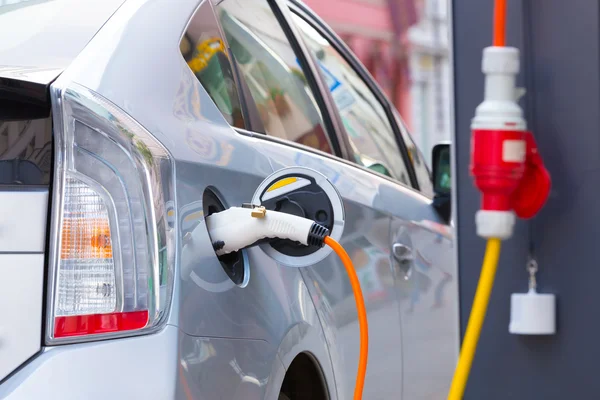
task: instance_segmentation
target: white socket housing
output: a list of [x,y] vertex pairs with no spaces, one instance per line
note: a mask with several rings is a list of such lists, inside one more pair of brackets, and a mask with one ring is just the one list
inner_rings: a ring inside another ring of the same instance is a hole
[[476,212],[476,223],[477,235],[485,239],[496,238],[505,240],[511,237],[516,219],[515,214],[511,211],[499,211],[481,210]]
[[511,303],[509,331],[511,334],[528,335],[551,335],[556,333],[556,300],[554,294],[541,294],[532,289],[527,293],[512,294],[511,299]]
[[506,130],[523,131],[527,129],[526,121],[523,117],[523,112],[518,103],[519,98],[524,94],[524,89],[516,87],[516,78],[519,72],[519,49],[511,47],[488,47],[483,50],[482,70],[485,75],[485,91],[484,100],[477,108],[471,126],[472,130]]

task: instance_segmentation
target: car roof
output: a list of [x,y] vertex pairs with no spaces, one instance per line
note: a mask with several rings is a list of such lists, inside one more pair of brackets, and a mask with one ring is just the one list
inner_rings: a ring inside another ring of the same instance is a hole
[[8,0],[0,3],[0,57],[0,77],[3,71],[21,68],[30,69],[30,68],[62,71],[80,52],[102,26],[121,5],[126,0]]
[[[12,87],[15,81],[30,82],[39,86],[41,96],[48,85],[68,66],[106,22],[126,0],[0,0],[0,73],[0,96],[3,92],[2,77],[6,80],[6,84]],[[293,4],[309,12],[305,4],[299,0],[285,0],[289,4]]]

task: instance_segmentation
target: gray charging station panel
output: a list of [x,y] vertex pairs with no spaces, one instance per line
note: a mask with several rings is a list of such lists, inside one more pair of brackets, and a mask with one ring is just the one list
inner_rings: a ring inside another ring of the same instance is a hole
[[[532,221],[519,221],[513,238],[504,244],[496,281],[482,335],[465,396],[466,400],[485,399],[591,399],[600,397],[600,380],[595,377],[600,355],[600,289],[599,244],[600,236],[600,116],[600,81],[599,28],[600,2],[589,0],[509,0],[508,6],[507,44],[521,48],[522,62],[520,83],[526,85],[528,92],[522,102],[529,124],[536,137],[542,155],[553,179],[553,187],[550,198],[542,212]],[[469,175],[470,120],[483,96],[483,78],[481,72],[481,50],[492,42],[493,0],[453,0],[453,26],[455,93],[457,188],[460,194],[456,205],[460,276],[461,328],[464,333],[479,274],[485,243],[475,235],[474,214],[479,205],[479,196]],[[539,292],[552,292],[558,296],[557,335],[545,337],[516,336],[508,334],[510,293],[527,291],[527,277],[525,266],[531,243],[539,263],[538,286]]]

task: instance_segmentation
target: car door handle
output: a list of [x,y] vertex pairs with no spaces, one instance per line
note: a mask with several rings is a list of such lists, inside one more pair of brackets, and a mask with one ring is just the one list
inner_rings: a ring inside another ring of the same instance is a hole
[[409,279],[412,273],[412,269],[413,265],[414,257],[412,248],[409,247],[401,243],[394,243],[392,247],[393,258],[397,261],[397,267],[402,270],[405,280]]

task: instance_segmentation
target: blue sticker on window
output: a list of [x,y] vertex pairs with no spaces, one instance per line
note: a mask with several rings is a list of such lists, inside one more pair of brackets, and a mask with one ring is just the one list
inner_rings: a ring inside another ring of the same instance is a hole
[[[341,86],[341,82],[323,65],[321,61],[317,59],[316,61],[323,72],[325,80],[326,83],[330,92],[332,92],[340,86]],[[296,57],[296,63],[299,67],[300,65],[299,61]]]

